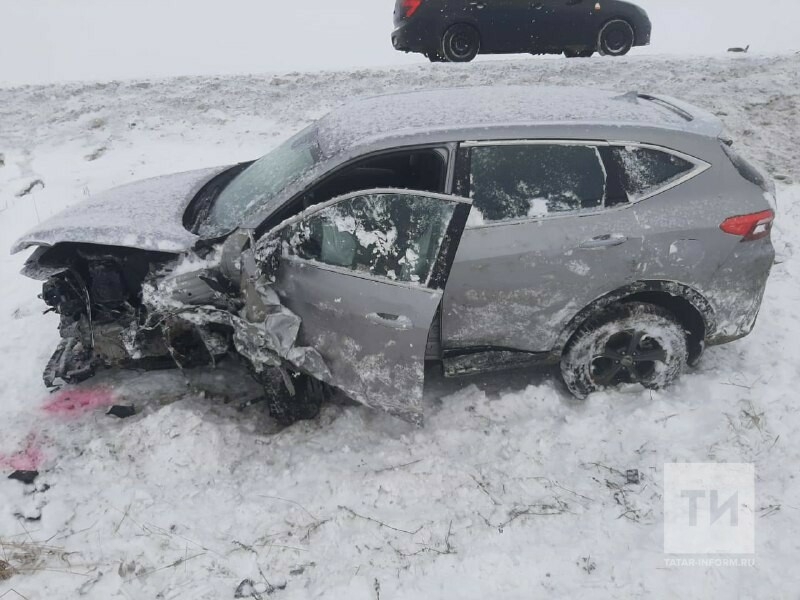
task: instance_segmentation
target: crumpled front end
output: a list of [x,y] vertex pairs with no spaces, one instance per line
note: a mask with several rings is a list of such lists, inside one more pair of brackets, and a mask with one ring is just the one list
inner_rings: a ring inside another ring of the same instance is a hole
[[44,280],[42,298],[49,307],[61,316],[60,329],[62,340],[43,373],[46,386],[84,381],[102,367],[185,368],[214,364],[229,353],[244,359],[257,379],[270,370],[306,374],[321,382],[329,381],[330,373],[317,350],[296,345],[301,319],[282,304],[267,278],[259,272],[248,250],[242,251],[247,239],[234,235],[233,241],[201,252],[176,256],[127,249],[75,246],[40,249],[29,259],[23,274]]
[[[169,265],[144,284],[142,295],[143,304],[147,317],[134,336],[132,350],[137,351],[139,332],[146,348],[149,331],[161,329],[165,340],[170,340],[172,330],[193,330],[210,360],[232,349],[247,360],[257,374],[268,368],[292,367],[325,383],[331,377],[323,359],[315,349],[296,345],[302,320],[282,304],[266,276],[256,272],[243,272],[238,284],[227,279],[221,272],[221,250],[201,264],[193,266],[191,260],[185,259]],[[176,363],[181,366],[181,358],[168,342],[168,348]]]

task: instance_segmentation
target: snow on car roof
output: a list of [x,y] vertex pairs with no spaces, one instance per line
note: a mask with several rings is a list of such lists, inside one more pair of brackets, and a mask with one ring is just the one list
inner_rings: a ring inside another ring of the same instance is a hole
[[331,112],[318,123],[320,144],[324,154],[331,156],[353,147],[395,137],[428,134],[434,132],[452,134],[452,141],[460,140],[459,133],[485,128],[565,123],[603,124],[607,125],[636,124],[712,134],[718,130],[716,118],[701,110],[670,98],[643,95],[635,92],[623,93],[587,88],[548,86],[484,86],[408,92],[378,96],[353,101]]

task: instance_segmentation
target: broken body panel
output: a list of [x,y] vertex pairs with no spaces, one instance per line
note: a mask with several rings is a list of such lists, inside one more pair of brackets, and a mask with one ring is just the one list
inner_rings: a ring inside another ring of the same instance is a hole
[[[469,210],[469,199],[402,190],[373,190],[350,194],[313,207],[256,240],[253,232],[244,230],[201,252],[174,257],[148,251],[80,246],[37,251],[29,261],[26,274],[46,278],[43,299],[60,316],[62,341],[45,370],[44,381],[50,387],[60,380],[72,383],[91,377],[99,366],[176,366],[183,368],[212,363],[232,351],[243,359],[256,377],[271,369],[279,369],[292,393],[291,374],[302,374],[339,389],[355,400],[421,425],[425,344]],[[379,234],[400,206],[412,229],[423,237],[381,238]],[[344,268],[347,255],[364,263],[357,272]],[[318,246],[317,257],[298,250],[299,245]]]

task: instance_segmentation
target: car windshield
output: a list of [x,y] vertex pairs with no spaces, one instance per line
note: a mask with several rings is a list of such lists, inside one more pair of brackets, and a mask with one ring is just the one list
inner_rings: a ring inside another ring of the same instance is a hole
[[218,195],[196,232],[203,237],[214,237],[228,233],[240,226],[250,217],[254,215],[289,185],[301,178],[304,174],[318,163],[321,154],[317,139],[317,130],[313,126],[303,130],[248,167],[232,180]]

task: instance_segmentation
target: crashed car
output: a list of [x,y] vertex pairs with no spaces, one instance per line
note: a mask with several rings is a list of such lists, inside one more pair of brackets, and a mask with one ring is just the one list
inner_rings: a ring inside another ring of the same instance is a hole
[[102,367],[208,366],[230,355],[242,360],[265,386],[273,413],[286,421],[313,415],[330,390],[420,424],[425,361],[439,361],[448,376],[498,369],[560,363],[565,385],[577,396],[633,383],[656,389],[670,384],[708,346],[742,338],[753,329],[775,253],[770,239],[775,197],[771,182],[735,151],[719,120],[700,109],[666,97],[569,88],[485,87],[405,93],[360,100],[333,111],[255,162],[159,177],[117,188],[72,207],[27,233],[12,247],[14,252],[37,246],[22,272],[44,281],[42,299],[60,315],[61,343],[45,370],[45,384],[81,381]]

